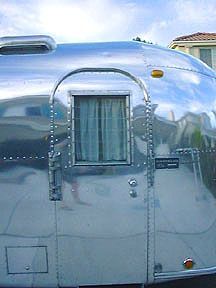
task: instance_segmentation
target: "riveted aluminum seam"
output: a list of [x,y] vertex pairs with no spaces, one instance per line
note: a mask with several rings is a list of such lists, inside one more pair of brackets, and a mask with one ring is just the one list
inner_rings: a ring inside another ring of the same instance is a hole
[[47,159],[47,156],[32,156],[28,157],[24,156],[15,156],[17,157],[9,156],[2,156],[4,157],[0,158],[1,161],[12,161],[23,160],[21,161],[26,160],[40,160]]
[[74,166],[74,153],[75,149],[74,144],[75,146],[74,131],[74,120],[72,114],[74,111],[74,99],[73,95],[70,94],[70,92],[68,92],[68,98],[67,117],[67,137],[68,143],[67,147],[68,151],[67,150],[68,156],[68,167],[72,167],[72,163]]
[[[59,287],[59,268],[58,245],[58,231],[57,212],[57,201],[53,201],[54,203],[54,222],[55,246],[55,267],[56,275],[57,287]],[[54,128],[55,130],[54,123],[54,98],[52,103],[50,103],[50,153],[53,154],[54,154],[54,137],[55,133]]]
[[149,100],[146,104],[146,121],[147,149],[147,200],[148,198],[147,205],[147,241],[147,266],[148,264],[147,271],[148,271],[147,276],[147,282],[151,284],[154,280],[154,273],[155,251],[155,232],[154,197],[154,173],[153,168],[154,150],[153,141],[152,118],[152,112],[151,101],[149,98]]
[[[17,157],[9,156],[4,156],[0,158],[1,161],[6,161],[23,160],[40,160],[47,159],[47,156],[28,156],[30,157],[24,156],[15,156]],[[191,148],[194,149],[193,153],[199,154],[199,155],[203,153],[216,153],[216,149],[215,148],[209,149],[202,149],[202,150],[195,148]],[[186,151],[177,151],[169,153],[171,155],[190,155],[192,152],[188,150],[189,151],[185,150]],[[157,154],[157,156],[167,156],[167,154]],[[132,117],[131,119],[133,119]],[[92,166],[94,166],[93,164]]]
[[149,79],[149,65],[145,58],[144,52],[142,52],[143,62],[146,68],[146,73],[143,78],[145,82],[147,91],[148,99],[145,103],[146,107],[146,125],[147,147],[147,283],[151,283],[154,282],[154,274],[155,252],[155,222],[154,199],[154,165],[153,161],[154,157],[153,132],[153,125],[152,112],[151,97],[149,89],[150,88]]
[[53,103],[50,104],[50,152],[53,153],[54,153],[54,100]]
[[58,236],[58,229],[57,208],[58,202],[56,201],[54,201],[54,226],[55,232],[54,230],[55,236],[55,259],[56,259],[55,263],[56,273],[57,287],[59,287],[59,279],[60,281],[59,277],[60,273],[59,272],[59,257],[58,253],[59,249]]

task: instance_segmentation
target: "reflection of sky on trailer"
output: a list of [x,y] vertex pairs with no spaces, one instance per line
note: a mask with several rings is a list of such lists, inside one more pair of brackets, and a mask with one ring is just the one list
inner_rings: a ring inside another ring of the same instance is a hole
[[[215,119],[214,115],[215,99],[215,73],[190,56],[156,46],[135,43],[107,43],[59,45],[56,50],[45,55],[5,55],[1,57],[0,122],[1,129],[0,154],[1,211],[0,226],[0,277],[2,286],[43,286],[57,287],[104,284],[149,283],[175,276],[179,278],[191,272],[198,275],[200,270],[186,271],[181,263],[189,256],[196,262],[194,268],[212,272],[215,268],[215,224],[215,177]],[[118,121],[109,120],[108,129],[99,129],[95,127],[105,127],[102,118],[111,107],[110,116],[103,119],[118,119]],[[88,118],[85,112],[86,103],[90,103],[89,114],[95,109],[97,116]],[[157,80],[151,76],[154,69],[160,69],[164,76]],[[121,134],[123,145],[113,145]],[[79,74],[70,75],[74,70],[81,72],[80,67],[88,67]],[[89,123],[94,118],[85,136],[86,124],[81,119]],[[133,82],[127,78],[128,74],[140,81]],[[136,83],[143,83],[143,93]],[[112,145],[116,156],[111,158]],[[122,113],[114,113],[114,107]],[[80,150],[92,152],[87,155]],[[91,143],[92,151],[86,143]],[[118,74],[121,68],[123,75]],[[117,96],[118,101],[112,99]]]
[[[179,169],[172,169],[156,170],[155,175],[155,198],[156,216],[157,220],[156,225],[156,253],[157,261],[161,263],[166,263],[163,267],[163,271],[179,271],[182,267],[183,260],[187,257],[192,257],[196,263],[195,268],[214,266],[214,260],[211,251],[214,251],[215,244],[213,239],[215,239],[216,211],[216,201],[211,192],[205,186],[205,185],[198,176],[200,171],[194,171],[200,166],[196,166],[195,169],[190,169],[184,164],[180,163]],[[169,152],[167,145],[161,144],[157,151],[164,154]],[[172,255],[169,255],[173,261],[166,261],[169,252],[172,251]],[[168,158],[170,154],[166,154]]]
[[[53,205],[47,201],[47,191],[48,187],[47,180],[47,175],[42,171],[27,167],[18,166],[13,169],[2,171],[1,172],[0,178],[2,190],[10,189],[8,193],[2,193],[1,202],[1,213],[2,217],[0,218],[1,226],[0,224],[1,233],[17,236],[27,235],[29,237],[39,237],[42,229],[43,232],[41,236],[46,237],[53,233],[50,224],[53,220],[52,210],[53,212]],[[44,221],[44,217],[46,214],[46,221]],[[34,229],[32,229],[32,225],[34,222]]]
[[[64,233],[78,236],[101,237],[105,238],[132,237],[143,233],[143,222],[138,221],[143,217],[143,212],[146,208],[146,204],[140,200],[144,198],[143,187],[136,188],[138,196],[139,197],[132,199],[129,194],[128,183],[128,175],[116,176],[116,180],[110,185],[110,175],[100,175],[100,177],[94,176],[77,177],[76,190],[77,188],[79,196],[74,195],[75,191],[71,193],[71,186],[68,182],[64,185],[69,187],[63,187],[63,203],[58,204],[62,218],[60,228],[63,227]],[[137,182],[139,183],[144,173],[139,173],[136,178]],[[67,215],[71,215],[68,220],[70,224],[66,221]],[[101,228],[106,227],[106,230]]]
[[[118,282],[120,273],[125,276],[125,271],[131,271],[131,260],[136,271],[124,280],[136,282],[137,277],[141,279],[143,271],[143,264],[145,260],[146,218],[146,204],[143,200],[144,196],[143,185],[137,188],[138,198],[132,199],[129,194],[128,175],[120,175],[110,184],[109,167],[106,175],[78,176],[76,188],[79,198],[73,195],[71,183],[65,181],[62,188],[64,201],[57,203],[58,215],[58,226],[59,244],[62,248],[59,258],[64,262],[70,252],[69,262],[62,271],[66,281],[70,281],[69,275],[73,274],[74,278],[81,273],[83,281],[88,282],[103,281],[107,281],[111,278]],[[1,212],[0,227],[6,246],[14,246],[15,241],[17,246],[23,246],[23,242],[28,243],[28,246],[37,246],[50,244],[48,248],[49,262],[49,270],[53,269],[55,253],[55,248],[51,249],[55,237],[54,222],[54,207],[47,194],[48,189],[47,172],[42,171],[27,167],[17,166],[16,169],[2,171],[0,179],[3,190],[9,189],[10,193],[3,193],[0,205]],[[42,276],[36,278],[32,274],[20,275],[20,283],[32,283],[36,284],[34,278],[39,282]],[[138,183],[142,182],[143,172],[136,175]],[[104,258],[110,267],[109,271],[103,269]],[[36,255],[32,255],[31,264],[36,270],[35,259]],[[76,266],[71,270],[71,264],[76,258]],[[74,242],[71,248],[71,238]],[[9,207],[5,203],[12,203]],[[28,255],[28,264],[31,256]],[[140,252],[141,246],[145,248]],[[0,264],[4,265],[1,259]],[[12,264],[9,269],[13,269]],[[20,268],[25,269],[25,265]]]
[[[72,186],[75,191],[71,192],[71,185],[66,181],[63,189],[63,203],[57,203],[58,209],[58,226],[59,244],[62,248],[59,252],[59,258],[63,263],[70,252],[70,256],[67,262],[69,264],[59,268],[68,286],[70,277],[75,278],[77,274],[82,279],[83,283],[108,282],[111,278],[114,284],[121,277],[122,281],[134,282],[142,277],[146,246],[146,211],[147,205],[143,200],[144,196],[143,185],[137,186],[137,191],[138,197],[132,199],[129,194],[128,179],[129,175],[109,175],[109,171],[113,167],[109,167],[106,175],[77,176],[76,183]],[[142,183],[143,173],[140,173],[135,175],[138,183]],[[71,271],[70,268],[73,262],[76,258],[76,264]],[[131,265],[133,265],[133,273],[131,273]],[[74,249],[70,249],[72,243]],[[104,269],[104,267],[109,267],[109,269]],[[143,247],[142,251],[139,247]]]
[[[199,190],[195,184],[194,173],[181,164],[177,174],[175,170],[156,170],[155,177],[155,191],[157,191],[155,203],[157,220],[156,250],[157,258],[168,265],[163,270],[174,271],[180,269],[184,256],[191,255],[196,261],[197,268],[211,262],[211,247],[214,249],[214,240],[215,236],[211,235],[214,230],[216,215],[215,205],[216,201],[211,194],[203,184]],[[129,238],[133,241],[138,240],[145,230],[141,219],[146,208],[145,199],[140,204],[140,200],[144,194],[140,186],[137,198],[133,199],[129,198],[127,183],[127,175],[116,176],[115,189],[110,189],[110,175],[95,176],[91,175],[83,177],[77,177],[79,196],[79,201],[71,192],[71,184],[66,182],[63,188],[64,202],[58,203],[59,215],[59,234],[61,238],[73,237],[86,240],[91,237],[95,239],[110,239]],[[52,237],[54,232],[50,225],[53,216],[51,212],[53,209],[51,202],[48,206],[46,190],[47,186],[47,176],[45,172],[23,167],[19,167],[9,172],[1,172],[2,189],[10,188],[10,193],[2,194],[1,203],[1,234],[8,235],[22,239],[23,230],[32,243],[39,241],[39,237]],[[172,267],[169,267],[169,262],[165,261],[167,257],[167,248],[173,247],[172,257],[176,259],[176,267],[171,263]],[[143,176],[140,172],[137,176],[137,182]],[[11,203],[11,207],[6,206],[5,203]],[[173,235],[167,238],[167,233]],[[182,256],[182,251],[188,254]],[[41,189],[37,189],[39,182]],[[31,228],[34,222],[34,229]],[[102,229],[105,225],[107,229]],[[25,185],[16,185],[25,183]],[[206,245],[202,246],[204,241]]]
[[[48,199],[47,192],[48,188],[47,173],[43,171],[28,167],[16,165],[12,168],[8,168],[7,164],[2,166],[0,178],[1,186],[1,191],[5,191],[1,194],[0,211],[1,209],[0,225],[1,245],[7,248],[7,258],[5,259],[6,250],[2,248],[0,256],[0,266],[5,268],[9,274],[1,275],[1,285],[10,286],[18,286],[22,287],[24,282],[27,287],[38,287],[42,285],[45,275],[50,286],[54,287],[56,284],[54,279],[52,273],[42,273],[47,271],[47,267],[51,271],[55,271],[55,231],[53,215],[54,211],[54,206]],[[49,263],[46,265],[46,256],[44,254],[40,255],[40,250],[46,249],[49,255]],[[33,273],[33,271],[41,271],[41,273]],[[9,247],[24,247],[16,249]],[[19,272],[22,274],[13,274]],[[12,253],[9,254],[10,248]],[[41,263],[43,259],[45,263]]]

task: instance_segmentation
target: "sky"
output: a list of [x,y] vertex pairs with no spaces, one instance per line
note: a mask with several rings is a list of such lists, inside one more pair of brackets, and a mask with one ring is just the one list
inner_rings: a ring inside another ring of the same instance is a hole
[[131,40],[138,36],[142,39],[156,43],[163,46],[167,46],[173,39],[179,36],[200,32],[216,32],[216,0],[58,0],[0,0],[0,36],[9,36],[26,35],[43,34],[52,36],[57,43],[123,41]]

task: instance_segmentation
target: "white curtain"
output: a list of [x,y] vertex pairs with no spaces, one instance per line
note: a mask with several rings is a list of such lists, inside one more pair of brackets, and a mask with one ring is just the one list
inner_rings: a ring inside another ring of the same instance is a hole
[[114,160],[119,161],[126,160],[126,148],[127,150],[126,141],[127,130],[126,126],[125,103],[125,98],[119,99],[103,99],[101,105],[101,129],[102,141],[103,161],[110,161]]
[[79,96],[81,97],[75,97],[75,117],[76,119],[75,124],[76,160],[81,161],[97,162],[120,161],[126,161],[127,155],[127,136],[126,113],[126,101],[125,97],[113,98],[115,97],[92,97],[94,96],[85,97]]
[[75,115],[76,119],[75,124],[75,128],[76,134],[75,132],[76,152],[76,160],[81,161],[98,161],[99,157],[99,146],[98,123],[98,110],[99,112],[98,106],[99,104],[95,98],[89,100],[89,98],[76,97],[78,101],[75,101]]

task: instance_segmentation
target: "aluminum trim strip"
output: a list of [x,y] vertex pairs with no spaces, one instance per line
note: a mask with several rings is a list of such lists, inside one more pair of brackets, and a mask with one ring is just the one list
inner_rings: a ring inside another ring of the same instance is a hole
[[215,274],[216,272],[216,266],[213,267],[201,269],[192,270],[188,271],[173,272],[159,273],[155,273],[154,276],[155,280],[171,280],[190,277],[194,276],[198,276],[211,274]]

